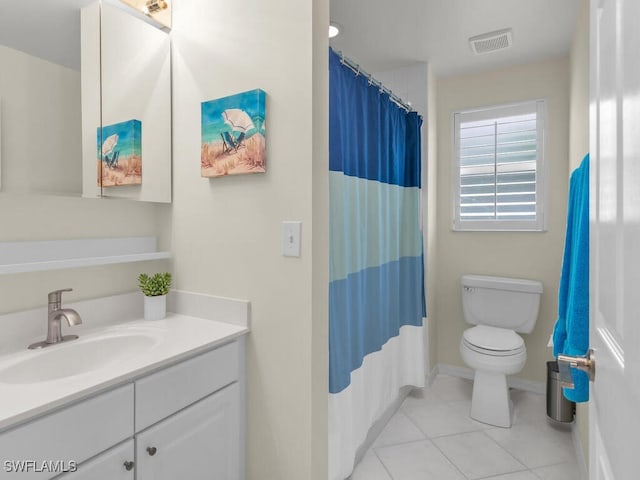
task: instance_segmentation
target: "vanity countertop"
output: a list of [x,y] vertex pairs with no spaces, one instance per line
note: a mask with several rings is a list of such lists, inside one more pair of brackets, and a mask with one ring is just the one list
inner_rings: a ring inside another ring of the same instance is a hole
[[[107,360],[98,358],[99,367],[81,373],[45,381],[23,381],[19,378],[9,382],[0,380],[0,432],[38,416],[120,384],[131,381],[144,375],[233,340],[249,332],[248,327],[178,314],[169,313],[165,319],[154,321],[137,320],[85,330],[80,334],[80,339],[55,345],[39,350],[27,350],[27,344],[17,350],[3,354],[0,358],[0,376],[7,368],[49,353],[55,348],[57,358],[64,358],[65,349],[73,350],[79,343],[98,345],[103,338],[133,337],[146,339],[144,344],[135,348],[135,352],[121,356],[117,353]],[[82,371],[83,355],[74,358],[70,355],[69,361],[77,363]],[[98,347],[90,353],[93,358],[100,357],[100,351]],[[69,329],[66,333],[74,333]]]

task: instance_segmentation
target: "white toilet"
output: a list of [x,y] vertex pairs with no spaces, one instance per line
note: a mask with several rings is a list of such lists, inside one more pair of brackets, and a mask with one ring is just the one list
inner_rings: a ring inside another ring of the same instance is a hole
[[526,350],[523,339],[516,333],[531,333],[537,320],[542,287],[541,281],[473,275],[464,275],[462,279],[462,301],[464,315],[466,322],[475,326],[464,331],[459,348],[463,359],[467,365],[475,370],[471,414],[472,418],[481,422],[502,427],[512,427],[512,409],[507,385],[506,376],[515,374],[523,369],[526,359]]

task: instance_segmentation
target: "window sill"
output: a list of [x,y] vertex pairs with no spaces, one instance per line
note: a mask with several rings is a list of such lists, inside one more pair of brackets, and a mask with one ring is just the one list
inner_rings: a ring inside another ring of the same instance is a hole
[[497,232],[510,233],[545,233],[549,230],[545,228],[504,228],[494,227],[496,228],[488,227],[452,227],[451,230],[453,232],[458,232],[462,233],[467,232],[489,232],[493,233]]

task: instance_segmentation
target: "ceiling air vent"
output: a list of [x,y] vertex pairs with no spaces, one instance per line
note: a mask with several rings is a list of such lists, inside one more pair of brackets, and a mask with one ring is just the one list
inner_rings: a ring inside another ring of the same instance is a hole
[[469,42],[472,50],[475,54],[483,54],[507,48],[512,46],[512,29],[507,29],[491,32],[469,38]]

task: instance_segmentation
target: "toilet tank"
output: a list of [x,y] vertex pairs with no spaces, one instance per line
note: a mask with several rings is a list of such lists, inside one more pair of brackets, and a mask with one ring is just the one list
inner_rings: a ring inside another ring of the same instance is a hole
[[462,299],[464,316],[467,323],[477,325],[485,325],[509,329],[522,333],[530,333],[533,329],[537,320],[541,295],[543,290],[541,282],[532,280],[474,275],[464,275],[462,279]]

